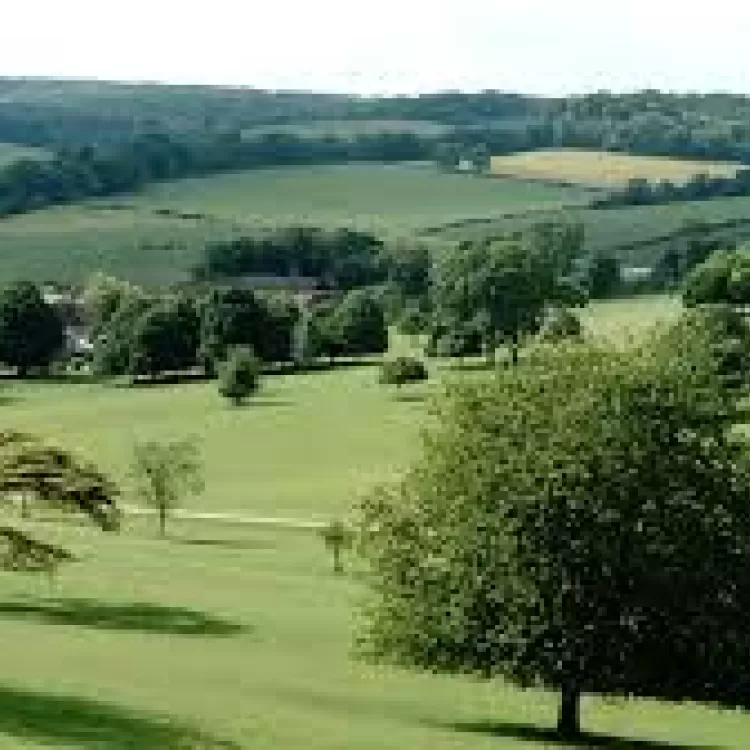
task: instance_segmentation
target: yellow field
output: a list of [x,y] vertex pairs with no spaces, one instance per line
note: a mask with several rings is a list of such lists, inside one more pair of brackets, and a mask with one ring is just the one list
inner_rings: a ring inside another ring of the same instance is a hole
[[545,181],[558,180],[577,184],[606,187],[624,185],[629,179],[642,178],[654,182],[669,180],[676,184],[684,183],[697,173],[704,173],[710,176],[733,176],[743,166],[725,162],[703,162],[664,157],[649,157],[615,153],[569,149],[535,151],[505,156],[492,156],[492,173],[496,175]]

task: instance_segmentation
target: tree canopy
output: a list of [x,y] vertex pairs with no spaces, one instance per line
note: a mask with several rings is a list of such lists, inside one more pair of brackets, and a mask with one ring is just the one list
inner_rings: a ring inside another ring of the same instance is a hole
[[359,519],[359,549],[367,564],[370,598],[364,609],[358,645],[366,657],[438,671],[471,673],[487,678],[505,676],[524,686],[542,686],[561,691],[560,733],[571,736],[579,731],[578,703],[581,693],[653,697],[747,707],[750,682],[745,668],[750,652],[745,623],[750,606],[750,580],[745,572],[750,546],[750,466],[746,453],[728,437],[727,428],[735,416],[736,394],[727,388],[711,352],[712,325],[694,317],[656,335],[636,350],[613,351],[575,342],[533,348],[518,367],[504,369],[485,381],[450,385],[434,406],[434,418],[424,440],[422,457],[398,485],[382,488],[362,504]]

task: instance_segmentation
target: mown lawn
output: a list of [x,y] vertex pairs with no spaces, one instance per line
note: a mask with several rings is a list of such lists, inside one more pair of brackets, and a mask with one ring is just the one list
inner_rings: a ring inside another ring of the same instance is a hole
[[[555,722],[555,696],[462,678],[453,679],[366,666],[350,659],[353,612],[361,592],[352,578],[335,576],[321,542],[310,532],[258,530],[180,523],[166,542],[154,538],[149,527],[137,526],[112,537],[86,528],[40,525],[43,536],[66,543],[81,559],[63,572],[52,590],[45,581],[5,574],[0,580],[0,636],[6,645],[0,687],[0,748],[62,748],[74,750],[163,750],[218,747],[237,750],[400,750],[410,748],[445,750],[515,750],[551,747],[543,730]],[[648,702],[611,704],[587,698],[582,711],[586,729],[615,738],[598,745],[613,748],[745,748],[750,731],[750,716]],[[626,737],[651,741],[642,745],[629,743]]]

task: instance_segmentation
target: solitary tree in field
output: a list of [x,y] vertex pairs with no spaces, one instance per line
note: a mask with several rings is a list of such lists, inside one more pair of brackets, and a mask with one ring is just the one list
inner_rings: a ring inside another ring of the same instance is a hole
[[321,530],[320,534],[326,546],[331,552],[333,560],[333,569],[335,573],[339,574],[344,572],[342,553],[346,550],[350,549],[353,543],[354,537],[352,529],[344,522],[340,520],[333,520]]
[[6,288],[0,295],[0,362],[16,368],[20,376],[24,376],[33,368],[47,368],[63,345],[64,339],[63,324],[56,312],[45,300],[37,286],[27,282],[22,282]]
[[231,351],[229,358],[221,367],[219,382],[219,391],[221,395],[237,406],[241,405],[247,398],[258,390],[261,376],[261,364],[250,347],[238,347]]
[[559,734],[567,738],[580,734],[579,702],[584,693],[696,701],[746,707],[750,706],[750,637],[747,633],[750,591],[747,563],[750,550],[750,466],[746,452],[728,439],[727,427],[735,417],[735,395],[724,381],[709,350],[713,329],[692,319],[658,335],[637,351],[614,353],[576,342],[533,348],[520,366],[500,371],[491,381],[453,386],[436,406],[438,418],[424,443],[423,456],[398,486],[379,490],[363,504],[359,521],[359,548],[368,564],[370,596],[359,641],[362,654],[370,658],[437,671],[506,677],[523,686],[541,686],[560,691]]
[[153,442],[140,443],[135,446],[132,473],[140,498],[158,512],[160,535],[165,537],[167,520],[171,512],[179,506],[185,495],[198,494],[203,490],[203,482],[202,465],[196,445],[190,441],[178,441],[164,444]]

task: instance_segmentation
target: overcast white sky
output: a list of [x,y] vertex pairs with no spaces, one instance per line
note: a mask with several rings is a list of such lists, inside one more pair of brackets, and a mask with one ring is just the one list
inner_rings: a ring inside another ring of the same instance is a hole
[[0,75],[76,77],[244,85],[266,88],[302,88],[359,92],[364,94],[487,88],[549,94],[581,92],[605,88],[627,90],[649,87],[687,91],[723,90],[750,93],[750,67],[747,50],[750,31],[750,4],[742,1],[634,0],[612,3],[601,0],[327,0],[27,0],[3,3],[0,31]]

